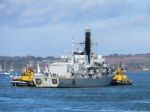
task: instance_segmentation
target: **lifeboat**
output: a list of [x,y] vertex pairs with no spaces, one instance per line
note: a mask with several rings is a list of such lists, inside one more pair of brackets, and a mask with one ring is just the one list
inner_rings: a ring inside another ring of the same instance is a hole
[[119,67],[118,67],[115,72],[115,74],[112,80],[111,85],[132,85],[132,81],[128,79],[127,75],[124,74],[124,72],[123,68]]
[[33,83],[34,72],[32,68],[30,67],[25,67],[23,71],[20,76],[16,76],[12,78],[11,83],[14,87],[15,86],[22,87],[22,86],[31,87],[35,86],[34,81]]

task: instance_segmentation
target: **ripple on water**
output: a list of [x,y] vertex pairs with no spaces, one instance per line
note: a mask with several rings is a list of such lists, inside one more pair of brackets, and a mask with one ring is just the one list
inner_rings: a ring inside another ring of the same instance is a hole
[[138,111],[146,112],[150,111],[150,84],[148,79],[150,79],[150,73],[129,73],[130,78],[133,80],[133,86],[111,86],[107,87],[91,88],[73,88],[75,89],[69,88],[20,88],[12,87],[9,82],[10,80],[9,78],[4,76],[0,76],[0,112],[60,112],[94,112],[106,112],[104,111],[111,112],[140,112]]

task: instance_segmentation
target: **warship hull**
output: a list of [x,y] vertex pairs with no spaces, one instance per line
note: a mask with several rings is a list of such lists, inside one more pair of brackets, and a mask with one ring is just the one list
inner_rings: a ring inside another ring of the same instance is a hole
[[102,77],[97,79],[91,78],[85,78],[87,79],[81,78],[75,78],[77,79],[73,78],[48,78],[40,77],[35,79],[34,82],[37,88],[38,87],[44,87],[59,88],[81,88],[96,87],[109,86],[111,84],[112,78],[114,76],[109,76],[105,77]]

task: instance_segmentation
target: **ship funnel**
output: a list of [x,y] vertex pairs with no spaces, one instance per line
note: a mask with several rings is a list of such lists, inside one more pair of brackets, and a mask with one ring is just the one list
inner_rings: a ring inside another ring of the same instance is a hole
[[86,29],[85,36],[85,53],[88,57],[88,63],[90,63],[90,60],[91,56],[90,58],[91,54],[91,33],[89,29],[87,31]]

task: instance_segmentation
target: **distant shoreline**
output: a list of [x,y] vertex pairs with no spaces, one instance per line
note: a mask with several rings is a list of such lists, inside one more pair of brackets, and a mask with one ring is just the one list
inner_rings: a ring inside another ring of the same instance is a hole
[[[112,67],[116,68],[120,65],[120,61],[121,62],[124,69],[128,71],[134,71],[138,72],[142,71],[149,72],[150,70],[150,53],[146,53],[144,54],[130,54],[126,55],[120,54],[115,54],[104,56],[103,56],[108,64]],[[20,69],[20,70],[28,64],[32,64],[35,68],[38,61],[39,63],[40,61],[41,66],[45,63],[47,62],[52,63],[56,61],[61,60],[61,58],[56,57],[52,56],[44,57],[39,57],[29,55],[25,56],[12,56],[14,57],[8,56],[0,56],[0,65],[2,68],[2,69],[6,68],[4,69],[9,71],[13,64],[13,69]]]

